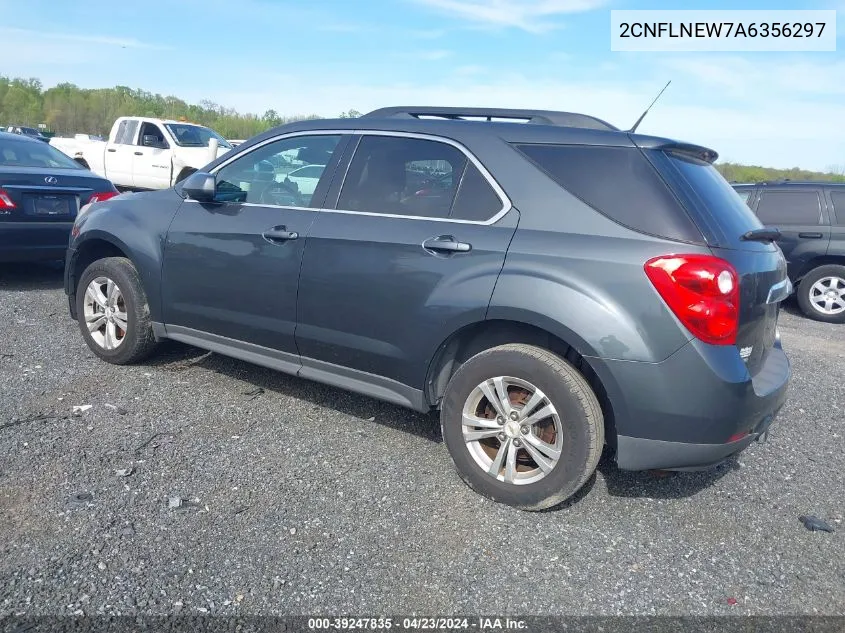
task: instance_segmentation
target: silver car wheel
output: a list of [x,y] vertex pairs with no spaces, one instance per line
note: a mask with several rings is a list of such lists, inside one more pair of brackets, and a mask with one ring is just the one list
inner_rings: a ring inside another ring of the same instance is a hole
[[101,276],[93,279],[86,289],[83,302],[85,322],[93,340],[97,345],[106,350],[115,350],[124,342],[128,327],[128,318],[125,301],[121,290],[114,281],[106,277]]
[[462,432],[468,451],[478,466],[490,476],[507,484],[522,485],[534,483],[542,479],[552,471],[560,460],[563,442],[562,424],[558,412],[550,400],[538,387],[527,381],[513,377],[501,376],[486,380],[473,390],[465,402],[462,414]]
[[825,315],[834,315],[842,313],[845,309],[845,281],[841,278],[833,276],[829,276],[820,279],[813,284],[809,291],[809,300],[814,309]]

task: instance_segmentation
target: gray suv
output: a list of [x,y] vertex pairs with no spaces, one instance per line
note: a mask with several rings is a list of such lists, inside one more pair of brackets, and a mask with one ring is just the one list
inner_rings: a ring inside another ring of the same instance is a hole
[[439,411],[443,438],[458,473],[474,491],[528,511],[550,507],[572,496],[593,474],[605,445],[620,469],[696,469],[715,465],[764,436],[785,400],[790,368],[777,331],[779,304],[791,291],[784,258],[774,238],[712,165],[717,153],[694,144],[630,133],[588,115],[549,111],[402,107],[381,109],[357,119],[303,121],[278,127],[247,141],[170,190],[123,195],[82,209],[67,251],[65,283],[71,313],[92,351],[108,363],[141,362],[161,340],[172,339],[425,412]]

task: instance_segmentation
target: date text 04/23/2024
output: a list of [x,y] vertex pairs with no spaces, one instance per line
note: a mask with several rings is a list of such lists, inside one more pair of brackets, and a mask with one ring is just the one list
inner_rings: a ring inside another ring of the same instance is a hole
[[340,617],[308,618],[308,629],[313,630],[403,630],[415,631],[436,630],[472,630],[484,632],[489,631],[523,631],[527,633],[528,626],[525,620],[508,617],[425,617],[416,616],[400,618],[364,618]]

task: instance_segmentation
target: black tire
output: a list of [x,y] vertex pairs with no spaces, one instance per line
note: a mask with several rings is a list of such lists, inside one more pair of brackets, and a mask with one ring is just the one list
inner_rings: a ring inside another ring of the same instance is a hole
[[[88,346],[100,359],[113,364],[120,365],[136,363],[148,357],[154,350],[157,344],[153,332],[147,298],[136,269],[129,259],[122,257],[109,257],[92,262],[82,274],[76,292],[76,302],[79,327]],[[112,280],[121,292],[127,318],[126,323],[127,327],[119,345],[112,349],[107,349],[95,340],[86,323],[85,311],[86,291],[93,280],[102,277]]]
[[[537,511],[557,505],[574,495],[594,473],[604,446],[604,420],[598,400],[584,377],[568,362],[547,350],[524,344],[507,344],[481,352],[465,362],[451,378],[446,390],[441,409],[441,425],[443,437],[457,471],[469,487],[492,500],[524,510]],[[526,381],[544,393],[559,414],[563,438],[560,460],[542,479],[519,485],[495,478],[487,473],[472,455],[464,439],[462,417],[465,404],[480,383],[501,376],[506,376]]]
[[830,277],[839,279],[839,288],[845,287],[845,266],[834,264],[820,266],[810,271],[799,284],[797,290],[797,299],[802,312],[810,318],[823,322],[839,324],[845,323],[845,310],[834,314],[829,314],[821,311],[811,300],[813,285],[822,279]]

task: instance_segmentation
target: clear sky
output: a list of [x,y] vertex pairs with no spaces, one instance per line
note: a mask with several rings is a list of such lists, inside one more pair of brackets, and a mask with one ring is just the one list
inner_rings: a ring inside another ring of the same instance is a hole
[[629,127],[668,79],[673,83],[639,129],[643,132],[671,136],[714,147],[723,159],[778,167],[845,168],[845,0],[745,0],[742,9],[838,9],[838,51],[818,53],[615,53],[610,51],[610,9],[740,8],[731,1],[551,0],[131,0],[0,0],[0,75],[37,77],[48,87],[67,80],[83,87],[130,86],[198,102],[204,98],[246,112],[336,116],[349,108],[364,111],[387,105],[450,105],[542,108],[589,112],[620,126]]

